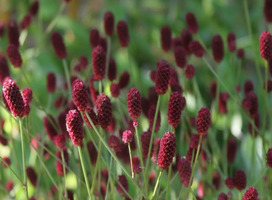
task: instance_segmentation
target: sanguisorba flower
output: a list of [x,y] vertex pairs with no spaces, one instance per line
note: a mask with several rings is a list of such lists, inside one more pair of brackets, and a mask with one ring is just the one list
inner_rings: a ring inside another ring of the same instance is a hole
[[74,109],[75,110],[70,110],[66,116],[66,127],[70,137],[74,145],[77,146],[82,145],[83,137],[84,139],[83,128],[83,121],[78,111]]
[[87,107],[88,103],[88,95],[87,90],[84,84],[80,79],[77,79],[73,81],[72,88],[72,96],[73,102],[76,106],[79,111],[85,111]]
[[186,22],[187,26],[190,31],[191,32],[195,34],[198,32],[198,23],[196,19],[194,14],[190,12],[186,14]]
[[129,83],[130,79],[130,74],[126,71],[124,71],[121,75],[119,79],[118,86],[119,84],[120,89],[122,89],[126,87]]
[[271,169],[272,167],[272,148],[269,148],[266,154],[266,161],[267,167],[268,165]]
[[215,61],[218,63],[220,63],[222,60],[224,56],[224,50],[223,41],[220,35],[216,35],[214,36],[213,36],[211,45],[212,49],[213,56]]
[[5,55],[0,55],[0,83],[3,84],[3,83],[5,79],[5,78],[10,76],[10,72],[8,63],[5,57],[3,56]]
[[260,37],[259,44],[260,42],[259,46],[260,52],[261,57],[265,59],[267,61],[271,58],[272,54],[272,37],[270,33],[271,32],[265,31],[263,32],[262,33]]
[[9,59],[15,68],[20,68],[22,65],[22,59],[20,53],[18,49],[15,45],[11,44],[10,44],[7,49],[7,55]]
[[9,109],[14,117],[23,117],[24,113],[24,103],[23,98],[19,89],[15,81],[8,77],[4,80],[3,87],[3,97]]
[[260,199],[258,197],[258,193],[257,189],[253,187],[249,187],[248,191],[247,189],[246,191],[242,198],[242,200],[256,200]]
[[157,62],[157,70],[155,83],[155,87],[157,94],[161,95],[166,93],[166,92],[168,88],[170,77],[170,66],[168,62],[164,60],[161,60]]
[[[86,112],[87,110],[88,115],[92,121],[94,125],[97,125],[98,124],[98,120],[97,116],[92,107],[88,106],[87,107]],[[85,122],[90,129],[94,129],[93,128],[91,124],[88,119],[88,118],[85,113],[84,111],[83,116],[83,118]]]
[[196,128],[198,132],[199,135],[206,135],[207,132],[210,126],[211,120],[210,113],[209,109],[208,109],[204,107],[202,108],[198,111]]
[[27,175],[28,178],[31,184],[35,187],[36,187],[37,183],[37,175],[33,167],[27,167],[26,171]]
[[201,58],[205,53],[205,51],[203,47],[200,42],[196,40],[192,40],[189,45],[189,48],[192,53],[197,57]]
[[179,162],[178,163],[178,169],[181,181],[185,187],[188,187],[189,185],[189,183],[192,171],[190,162],[185,158],[181,158]]
[[99,45],[95,47],[92,52],[92,66],[95,80],[101,80],[105,77],[106,67],[106,55],[105,51],[102,46]]
[[[62,161],[62,158],[61,151],[57,151],[57,157],[59,160],[56,160],[56,169],[58,176],[59,176],[63,177],[64,175],[63,165],[62,162],[59,161],[60,159]],[[69,155],[66,149],[63,150],[63,154],[64,160],[66,165],[68,165],[69,159]],[[65,166],[65,171],[67,174],[67,169]]]
[[67,54],[66,52],[66,48],[64,44],[62,36],[57,32],[53,32],[51,36],[51,41],[54,48],[56,54],[59,59],[62,59],[66,58]]
[[37,0],[33,1],[29,9],[29,14],[33,17],[35,17],[37,14],[39,10],[39,2],[40,1]]
[[241,191],[242,190],[246,188],[247,178],[246,180],[246,175],[243,170],[240,170],[236,171],[234,178],[234,183],[236,188]]
[[108,36],[112,36],[114,31],[114,16],[112,12],[109,11],[105,13],[104,16],[104,28],[105,32]]
[[174,51],[175,60],[178,67],[183,68],[185,67],[186,63],[186,53],[183,47],[181,46],[179,46],[175,48]]
[[160,141],[160,147],[158,155],[158,159],[157,163],[160,168],[162,169],[166,169],[169,167],[172,162],[174,155],[175,157],[176,145],[176,138],[175,134],[174,134],[170,132],[166,132],[163,136],[161,140]]
[[264,14],[267,22],[272,22],[272,0],[265,0],[264,7]]
[[141,113],[141,96],[139,90],[135,88],[133,88],[128,91],[127,99],[127,103],[128,111],[130,116],[134,121],[138,118],[140,117]]
[[98,119],[100,126],[104,129],[106,129],[110,124],[112,120],[112,109],[110,100],[108,96],[103,93],[97,97],[96,103],[96,107]]
[[120,20],[119,22],[118,20],[117,27],[117,31],[119,42],[122,48],[123,47],[127,47],[129,44],[130,40],[128,26],[126,21],[122,20]]
[[235,139],[234,138],[230,138],[228,141],[227,146],[227,159],[228,163],[233,163],[235,159],[237,150],[237,143]]
[[56,89],[56,77],[54,73],[51,72],[47,74],[47,91],[50,93],[54,93]]
[[99,37],[100,39],[99,31],[96,29],[92,29],[90,32],[89,38],[90,44],[91,47],[94,48],[99,45],[100,42]]
[[7,32],[8,36],[9,44],[13,44],[14,45],[18,48],[20,46],[19,39],[19,35],[20,35],[18,26],[16,21],[14,20],[9,20],[7,27]]
[[235,34],[231,32],[231,33],[228,34],[227,39],[228,50],[231,52],[234,52],[236,49],[236,38]]
[[162,27],[160,32],[161,36],[161,45],[163,50],[165,51],[169,51],[171,48],[171,40],[172,42],[171,30],[169,26],[166,25]]
[[56,122],[53,116],[52,115],[48,115],[43,118],[43,123],[45,131],[47,134],[50,140],[53,141],[55,136],[58,134],[58,130],[57,129],[58,127]]
[[112,81],[116,79],[117,70],[116,69],[116,63],[114,59],[112,58],[110,58],[109,66],[108,71],[108,72],[107,76],[110,81]]

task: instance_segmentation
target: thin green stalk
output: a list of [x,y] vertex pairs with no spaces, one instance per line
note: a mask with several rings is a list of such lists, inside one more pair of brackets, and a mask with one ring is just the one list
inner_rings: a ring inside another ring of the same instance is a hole
[[129,69],[130,67],[130,72],[132,79],[132,83],[136,86],[137,85],[135,79],[135,73],[133,73],[133,69],[131,64],[128,50],[128,46],[126,49],[126,52],[128,61]]
[[159,95],[158,98],[156,107],[155,114],[153,122],[152,130],[149,146],[147,158],[146,161],[145,178],[146,194],[148,191],[148,183],[147,185],[148,177],[150,161],[151,152],[152,146],[155,130],[156,125],[157,121],[157,118],[160,106],[161,99],[161,95]]
[[168,174],[167,183],[166,196],[166,200],[168,200],[169,190],[170,182],[171,174],[172,164],[171,164],[168,169]]
[[27,200],[28,198],[28,190],[27,183],[26,168],[25,156],[25,152],[24,139],[23,134],[22,121],[20,120],[23,120],[19,118],[18,121],[19,119],[19,125],[21,140],[22,154],[23,170],[24,187],[26,198]]
[[[109,187],[110,183],[112,182],[111,177],[110,175],[107,183],[106,192],[105,199],[108,199]],[[112,171],[112,157],[110,157],[110,163],[109,170]]]
[[64,186],[64,199],[65,199],[69,196],[67,196],[66,181],[66,169],[65,164],[66,162],[64,158],[64,153],[62,149],[61,152],[62,162],[63,170],[64,178],[63,182]]
[[63,64],[65,73],[66,80],[69,93],[70,97],[72,97],[71,93],[72,93],[71,87],[72,89],[71,85],[69,73],[67,61],[64,57],[64,59],[62,59]]
[[56,24],[57,21],[60,15],[64,9],[66,5],[66,4],[67,3],[63,2],[60,7],[57,14],[53,20],[52,20],[48,26],[45,31],[45,35],[49,34],[52,30]]
[[202,135],[200,135],[199,140],[199,142],[196,155],[194,164],[192,169],[192,173],[190,179],[188,187],[186,194],[185,198],[186,196],[186,198],[188,197],[192,182],[194,176],[195,170],[196,165],[200,150],[200,148],[202,140]]
[[158,176],[154,190],[152,195],[151,200],[153,200],[153,198],[154,198],[157,191],[160,180],[162,174],[162,170],[160,170],[159,176]]
[[128,143],[129,154],[130,160],[131,174],[132,179],[134,179],[134,172],[132,160],[131,150],[130,143]]
[[89,185],[88,178],[87,176],[85,167],[83,159],[81,147],[79,146],[78,145],[78,150],[81,164],[82,168],[85,181],[86,185],[86,187],[88,194],[90,200],[92,199],[91,196]]
[[[143,169],[144,166],[143,157],[141,144],[140,141],[139,137],[138,126],[135,126],[136,137],[137,143],[138,154],[139,154],[141,165]],[[144,170],[142,173],[144,174]]]
[[[176,172],[174,176],[172,178],[169,184],[171,185],[175,180],[175,179],[178,175],[178,172]],[[159,197],[160,200],[162,196],[166,191],[166,187],[161,193]]]

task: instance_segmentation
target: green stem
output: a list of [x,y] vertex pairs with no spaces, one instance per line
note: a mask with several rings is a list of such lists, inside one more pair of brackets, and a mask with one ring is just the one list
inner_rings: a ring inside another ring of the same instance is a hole
[[64,59],[62,59],[63,64],[65,73],[66,80],[69,93],[70,97],[72,97],[71,92],[72,94],[71,85],[69,73],[67,61],[64,57]]
[[132,82],[136,87],[135,74],[134,72],[133,74],[133,68],[132,68],[129,55],[128,48],[126,48],[126,52],[128,61],[129,69],[130,67],[130,72],[132,80]]
[[22,123],[22,119],[19,118],[19,125],[21,140],[22,154],[23,170],[24,183],[24,187],[26,198],[27,200],[28,198],[28,191],[27,182],[26,169],[25,154],[24,140],[23,133]]
[[131,176],[133,180],[134,178],[134,171],[133,167],[132,158],[131,150],[130,143],[128,143],[129,154],[130,160],[131,172]]
[[86,185],[86,187],[88,194],[90,200],[92,199],[91,196],[89,185],[88,178],[87,176],[85,167],[83,159],[81,147],[79,146],[78,145],[78,150],[81,164],[82,168],[85,181]]
[[66,181],[66,167],[65,166],[66,162],[64,158],[64,154],[63,150],[61,150],[62,164],[63,168],[64,180],[64,199],[65,199],[69,196],[67,196]]
[[[135,126],[136,137],[138,149],[138,153],[139,155],[142,168],[143,168],[144,164],[143,159],[142,149],[139,137],[138,126]],[[143,172],[142,172],[143,174],[145,173]]]
[[60,15],[64,9],[66,4],[67,3],[63,2],[60,7],[58,12],[54,19],[52,20],[48,26],[45,31],[45,34],[49,34],[51,32],[55,25]]
[[155,187],[152,195],[151,200],[153,200],[154,196],[155,198],[156,191],[157,191],[160,180],[162,174],[162,170],[160,170],[159,175],[157,179]]
[[172,164],[171,164],[168,169],[168,176],[167,183],[166,196],[166,200],[168,200],[169,190],[170,181],[171,175]]

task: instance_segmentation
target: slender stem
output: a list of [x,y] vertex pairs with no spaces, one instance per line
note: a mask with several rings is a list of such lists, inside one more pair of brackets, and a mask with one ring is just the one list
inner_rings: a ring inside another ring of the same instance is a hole
[[[139,155],[142,168],[144,168],[144,164],[143,159],[142,149],[139,137],[138,126],[135,126],[136,137],[137,143],[138,153]],[[144,175],[144,172],[143,173]]]
[[79,146],[78,145],[78,150],[81,164],[82,168],[85,181],[88,194],[90,200],[92,199],[91,196],[89,185],[88,179],[84,163],[82,153],[81,147]]
[[130,67],[130,73],[132,78],[132,82],[135,86],[136,84],[135,77],[135,73],[133,73],[133,69],[131,64],[129,55],[128,48],[126,48],[127,57],[128,61],[129,69]]
[[130,143],[128,143],[129,154],[130,160],[131,172],[131,176],[133,180],[134,178],[134,172],[132,160],[131,150]]
[[149,170],[150,160],[152,146],[155,130],[159,108],[160,107],[161,95],[159,95],[158,98],[156,107],[155,114],[152,127],[152,131],[149,145],[148,153],[147,157],[146,162],[145,180],[146,192],[148,191],[148,185],[147,183]]
[[64,9],[66,4],[65,2],[63,3],[62,3],[57,14],[53,20],[52,20],[48,26],[45,31],[45,34],[49,34],[52,30],[56,23],[60,15]]
[[158,188],[158,187],[162,173],[162,170],[160,170],[159,175],[157,179],[155,187],[152,195],[151,200],[153,200],[154,197]]
[[64,180],[64,199],[65,199],[69,196],[67,196],[66,181],[66,169],[65,164],[66,162],[64,158],[64,152],[65,151],[61,150],[62,164],[63,168]]
[[26,169],[25,154],[24,139],[23,134],[22,121],[20,120],[23,120],[19,118],[19,126],[21,139],[22,155],[23,169],[24,185],[25,193],[27,200],[28,198],[28,191],[27,182]]
[[200,150],[200,148],[202,140],[202,135],[200,135],[198,146],[196,155],[194,165],[193,163],[192,173],[190,179],[189,184],[185,198],[186,196],[186,198],[188,197],[192,182],[194,176],[195,170],[196,165]]
[[66,80],[69,93],[70,97],[73,96],[71,94],[72,90],[71,89],[71,85],[69,73],[67,61],[66,59],[62,59],[63,64],[65,73]]
[[169,191],[169,189],[171,174],[172,164],[171,164],[168,169],[168,174],[167,183],[166,196],[166,200],[168,200],[168,197],[169,193],[168,195]]

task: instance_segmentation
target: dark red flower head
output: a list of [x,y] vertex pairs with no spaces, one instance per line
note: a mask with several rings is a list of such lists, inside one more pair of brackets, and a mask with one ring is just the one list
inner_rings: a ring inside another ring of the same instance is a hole
[[108,139],[108,145],[112,148],[115,153],[120,151],[121,147],[120,148],[121,143],[118,137],[114,135],[111,135]]
[[116,69],[116,63],[114,59],[112,58],[110,58],[109,66],[108,70],[108,74],[107,75],[109,80],[112,81],[116,79],[117,70]]
[[87,144],[87,148],[88,152],[91,162],[92,165],[95,165],[97,160],[97,157],[98,153],[95,147],[95,146],[92,141],[89,141]]
[[55,136],[58,134],[58,129],[57,131],[58,126],[55,120],[52,115],[49,115],[43,118],[43,123],[45,131],[47,134],[50,140],[53,141]]
[[32,100],[32,92],[31,88],[25,88],[22,92],[22,96],[25,104],[30,104]]
[[163,136],[161,140],[160,141],[160,147],[158,155],[158,159],[157,163],[161,169],[167,169],[170,165],[172,162],[174,155],[175,157],[176,145],[176,138],[175,134],[174,134],[170,132],[166,132]]
[[51,72],[52,73],[48,73],[47,76],[47,91],[50,93],[54,93],[56,89],[56,78],[55,74]]
[[6,59],[3,55],[0,55],[0,82],[2,85],[4,81],[5,79],[5,78],[10,76],[9,66]]
[[192,33],[196,34],[198,31],[198,23],[196,19],[194,14],[190,12],[186,14],[186,23],[188,28]]
[[7,28],[7,32],[8,36],[9,44],[13,44],[17,49],[20,45],[19,40],[19,35],[20,35],[18,26],[15,20],[10,20],[8,23]]
[[[9,157],[3,157],[3,161],[1,161],[1,165],[5,168],[6,168],[11,165],[11,161]],[[7,167],[7,165],[8,165],[8,166]]]
[[105,13],[104,16],[104,27],[105,33],[109,36],[113,35],[114,29],[114,16],[112,12],[109,11]]
[[120,20],[119,22],[118,20],[117,27],[117,31],[119,42],[122,48],[123,47],[127,47],[129,44],[130,40],[128,26],[126,21],[122,20]]
[[161,33],[160,31],[161,37],[161,45],[163,50],[165,51],[169,51],[171,47],[171,39],[172,41],[171,34],[171,30],[169,26],[163,26],[161,29]]
[[218,63],[220,63],[222,60],[224,56],[224,50],[223,41],[220,35],[216,35],[214,36],[213,36],[211,45],[212,49],[213,56],[215,61]]
[[258,196],[258,192],[256,188],[252,187],[249,187],[248,191],[247,189],[243,197],[242,196],[242,200],[259,200]]
[[[117,189],[117,190],[121,195],[125,195],[125,190],[124,192],[123,187],[128,193],[128,188],[129,190],[128,185],[129,187],[127,179],[125,175],[119,175],[118,177],[118,181],[116,185]],[[121,183],[122,187],[120,185]]]
[[23,117],[24,113],[24,102],[22,96],[18,87],[15,81],[8,77],[8,78],[5,79],[3,85],[3,98],[5,99],[6,105],[14,117]]
[[178,92],[173,92],[170,96],[168,104],[168,110],[167,114],[168,118],[168,123],[175,128],[179,125],[181,117],[181,113],[186,105],[186,101],[184,97]]
[[130,74],[126,71],[124,71],[121,75],[119,79],[119,82],[118,82],[120,89],[122,89],[126,87],[129,83],[130,79]]
[[66,116],[66,127],[70,137],[74,145],[79,146],[77,145],[82,145],[82,141],[84,137],[83,130],[83,121],[78,111],[76,110],[70,110]]
[[272,52],[272,37],[270,33],[271,32],[265,31],[263,32],[262,33],[260,37],[259,44],[260,42],[259,46],[260,52],[261,57],[265,59],[267,61],[271,58]]
[[265,0],[264,7],[264,14],[267,22],[272,22],[272,1],[270,0]]
[[90,42],[90,46],[93,48],[94,48],[99,45],[100,41],[100,37],[99,32],[97,29],[92,29],[90,32],[89,38]]
[[127,130],[123,132],[122,137],[122,141],[126,144],[127,143],[131,143],[133,139],[133,134],[131,130]]
[[230,177],[229,177],[225,180],[225,184],[229,189],[233,189],[235,186],[234,182],[234,178]]
[[219,105],[219,110],[221,114],[224,114],[228,112],[227,105],[227,100],[229,99],[229,95],[226,91],[225,93],[221,92],[220,91],[219,98],[218,102],[219,101],[218,103]]
[[[156,105],[152,105],[149,109],[148,114],[149,126],[149,130],[152,131],[153,124],[155,119],[153,118],[155,117]],[[161,120],[160,110],[159,112],[158,110],[157,120],[155,126],[155,132],[158,132],[160,128]]]
[[224,193],[222,193],[218,196],[218,200],[228,200],[228,196]]
[[138,156],[133,156],[132,159],[133,169],[134,173],[140,173],[142,170],[140,163],[140,160]]
[[127,99],[127,103],[128,111],[130,116],[134,121],[138,118],[140,117],[141,113],[141,96],[139,90],[135,88],[133,88],[128,91]]
[[185,75],[188,79],[192,79],[193,78],[195,73],[195,69],[193,65],[187,65],[185,69]]
[[235,159],[237,150],[237,143],[235,139],[234,138],[230,138],[228,141],[227,146],[227,157],[228,163],[233,163]]
[[141,136],[142,151],[144,159],[145,157],[146,159],[148,155],[149,145],[151,137],[151,132],[149,131],[144,132]]
[[237,50],[237,55],[236,53],[237,57],[238,58],[242,59],[246,56],[245,55],[244,49],[240,48]]
[[118,84],[116,83],[112,83],[110,86],[111,95],[116,98],[119,97],[120,93],[120,88]]
[[205,54],[205,51],[203,47],[199,41],[193,40],[192,40],[189,45],[189,48],[192,53],[197,57],[201,57],[200,58]]
[[198,148],[199,140],[199,135],[197,134],[193,134],[192,136],[191,134],[191,139],[189,145],[189,147],[196,150]]
[[62,36],[57,32],[53,32],[51,35],[51,41],[54,48],[55,52],[59,59],[63,59],[66,58],[67,54],[66,53],[66,48],[64,44]]
[[20,26],[21,29],[24,29],[28,27],[31,23],[31,15],[29,14],[25,16],[22,20]]
[[231,52],[234,52],[236,49],[236,38],[235,34],[231,32],[231,33],[228,34],[227,39],[228,50]]
[[7,55],[9,59],[15,68],[20,68],[22,65],[22,59],[20,53],[18,49],[15,45],[11,44],[10,44],[7,49]]
[[63,149],[66,147],[66,138],[64,134],[60,134],[56,135],[53,139],[53,142],[58,148]]
[[112,120],[112,109],[110,100],[108,96],[103,93],[97,97],[96,103],[96,107],[98,118],[99,123],[102,128],[105,129],[109,126]]
[[[88,105],[86,110],[88,114],[94,125],[97,125],[98,124],[98,120],[97,116],[92,107],[89,106]],[[84,111],[83,114],[83,118],[85,122],[90,129],[94,129],[93,128],[91,124],[88,119],[88,118],[85,113]]]
[[[63,177],[64,175],[63,165],[61,161],[62,161],[62,158],[61,151],[57,151],[57,158],[60,160],[56,160],[56,169],[58,176]],[[69,155],[66,149],[63,149],[65,150],[61,150],[63,151],[63,155],[64,159],[66,165],[68,165],[69,159]],[[65,166],[65,172],[67,173],[68,170]]]
[[174,54],[176,63],[178,67],[183,68],[185,67],[186,63],[186,53],[183,47],[181,46],[177,46],[174,50]]
[[197,129],[199,135],[205,135],[207,132],[210,126],[211,120],[210,113],[209,109],[208,109],[204,107],[202,108],[198,111],[197,120],[197,125],[196,129]]
[[186,158],[181,158],[179,162],[178,163],[178,169],[181,181],[185,187],[188,187],[189,185],[189,183],[192,171],[190,162],[185,159]]
[[242,190],[246,188],[246,185],[247,181],[246,176],[243,170],[240,170],[236,171],[234,179],[235,187],[239,190],[241,191]]
[[72,87],[72,96],[73,102],[76,106],[79,111],[85,111],[87,109],[88,101],[88,95],[87,90],[84,84],[80,79],[77,79],[73,82]]
[[247,80],[244,84],[244,93],[246,97],[251,91],[254,91],[254,86],[251,80]]
[[272,148],[269,148],[266,154],[266,161],[267,167],[268,165],[271,169],[272,167]]
[[5,187],[7,191],[11,191],[13,189],[14,185],[12,181],[10,180],[11,181],[7,181]]
[[93,69],[94,77],[96,80],[101,80],[105,77],[106,63],[106,55],[105,51],[102,46],[99,45],[94,48],[92,52],[92,65]]
[[243,108],[249,111],[250,117],[255,118],[257,117],[258,113],[258,98],[255,92],[254,91],[250,91],[245,97],[242,102],[242,106],[245,107]]
[[157,71],[155,85],[156,90],[157,94],[165,94],[168,88],[170,77],[170,66],[168,62],[164,60],[161,60],[157,62]]
[[29,9],[29,14],[33,17],[35,17],[37,14],[39,10],[39,2],[40,1],[37,0],[33,1]]
[[182,45],[185,49],[186,53],[189,54],[191,53],[189,46],[190,43],[192,39],[192,35],[190,31],[186,29],[184,29],[183,31],[182,29],[181,35],[181,39]]
[[37,184],[37,175],[33,167],[27,167],[26,171],[27,175],[28,178],[31,183],[35,188]]

